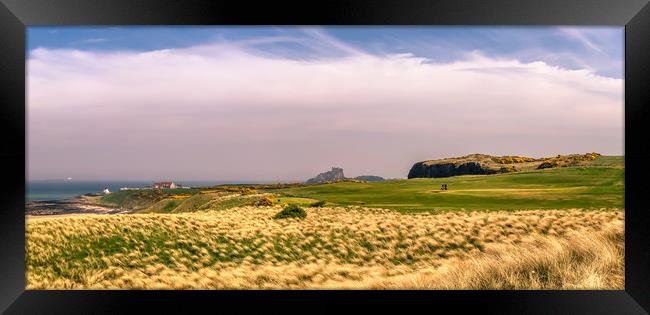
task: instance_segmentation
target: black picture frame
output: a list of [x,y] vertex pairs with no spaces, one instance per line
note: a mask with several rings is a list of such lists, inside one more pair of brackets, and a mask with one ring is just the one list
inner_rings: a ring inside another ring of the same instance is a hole
[[[55,313],[121,313],[140,305],[148,311],[180,312],[185,313],[200,306],[211,311],[223,311],[225,305],[240,311],[255,309],[266,311],[277,308],[278,312],[308,312],[314,310],[346,310],[358,306],[405,312],[405,306],[418,306],[431,312],[449,309],[459,312],[474,310],[482,312],[540,314],[647,314],[650,309],[650,255],[648,203],[645,198],[649,193],[644,170],[650,161],[650,148],[645,137],[645,124],[650,122],[650,7],[647,0],[586,0],[561,1],[503,0],[481,1],[454,0],[435,1],[419,0],[397,1],[307,1],[301,2],[261,1],[87,0],[0,0],[0,124],[4,140],[0,153],[4,184],[0,192],[0,310],[12,314]],[[181,25],[201,25],[605,25],[625,27],[625,230],[625,291],[286,291],[25,291],[25,215],[26,118],[25,89],[26,27],[40,25]]]

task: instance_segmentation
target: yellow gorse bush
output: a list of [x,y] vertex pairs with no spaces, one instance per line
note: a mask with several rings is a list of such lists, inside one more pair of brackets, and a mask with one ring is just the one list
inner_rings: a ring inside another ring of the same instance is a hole
[[532,162],[537,161],[537,159],[528,157],[514,156],[503,156],[499,157],[492,157],[492,160],[497,163],[502,164],[512,164],[517,163]]
[[253,194],[257,193],[257,190],[253,188],[244,186],[213,186],[208,189],[200,191],[201,194],[208,194],[213,193],[226,192],[237,193],[245,195]]
[[560,167],[564,167],[573,165],[577,165],[579,162],[595,160],[600,154],[593,152],[591,153],[587,153],[583,155],[572,155],[566,156],[558,155],[557,157],[545,159],[537,168],[540,169]]
[[499,156],[491,157],[491,160],[497,163],[502,164],[511,164],[531,162],[537,162],[541,161],[544,166],[539,168],[559,167],[559,166],[575,164],[576,162],[585,161],[591,161],[596,159],[601,154],[594,152],[581,155],[578,154],[574,155],[559,155],[555,157],[543,158],[538,159],[534,158],[517,156]]

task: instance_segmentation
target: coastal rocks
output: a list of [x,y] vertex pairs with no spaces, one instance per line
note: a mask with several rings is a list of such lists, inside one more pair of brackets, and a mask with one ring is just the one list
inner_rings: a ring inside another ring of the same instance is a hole
[[448,177],[460,175],[479,175],[494,174],[498,172],[491,169],[483,168],[480,163],[469,161],[471,162],[457,163],[450,162],[446,163],[430,164],[423,162],[419,162],[414,164],[410,170],[408,176],[409,179],[414,178],[435,178]]
[[344,173],[342,168],[334,167],[329,171],[325,172],[319,174],[315,177],[307,180],[306,183],[316,183],[331,182],[343,180],[345,179]]
[[48,201],[30,201],[25,204],[25,214],[33,216],[56,215],[79,214],[105,214],[126,213],[127,211],[121,209],[117,209],[113,207],[95,204],[86,200],[82,197],[72,199]]

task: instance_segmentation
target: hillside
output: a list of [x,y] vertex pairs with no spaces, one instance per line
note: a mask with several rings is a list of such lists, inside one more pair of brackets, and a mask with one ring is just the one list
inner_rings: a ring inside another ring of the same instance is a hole
[[[286,189],[268,190],[273,193],[324,200],[331,204],[352,205],[393,209],[405,212],[418,211],[485,210],[558,209],[581,208],[624,208],[624,172],[623,157],[607,156],[600,156],[593,160],[581,162],[576,166],[541,169],[532,169],[487,176],[483,175],[457,176],[445,178],[423,178],[404,180],[389,180],[382,182],[354,183],[346,182],[298,187]],[[448,184],[448,190],[440,191],[441,184]]]
[[483,154],[472,154],[460,157],[449,158],[434,160],[428,160],[415,163],[409,171],[408,178],[438,178],[462,175],[485,175],[503,173],[507,173],[537,169],[561,167],[573,166],[577,166],[586,161],[592,161],[601,155],[597,153],[587,153],[585,154],[559,155],[554,157],[536,158],[517,156],[494,156]]
[[[423,178],[379,181],[375,182],[346,179],[334,182],[306,184],[302,183],[235,186],[218,186],[190,189],[165,189],[161,190],[121,191],[102,197],[102,203],[137,212],[152,213],[174,213],[229,209],[236,207],[256,205],[268,196],[274,204],[296,203],[306,205],[320,200],[326,201],[328,205],[357,206],[392,209],[408,212],[412,211],[493,210],[596,208],[624,208],[624,171],[623,156],[599,156],[592,160],[581,160],[573,166],[538,169],[542,161],[528,162],[526,169],[517,163],[521,170],[487,176],[481,175],[458,176],[443,178]],[[441,184],[448,184],[448,190],[440,191]]]

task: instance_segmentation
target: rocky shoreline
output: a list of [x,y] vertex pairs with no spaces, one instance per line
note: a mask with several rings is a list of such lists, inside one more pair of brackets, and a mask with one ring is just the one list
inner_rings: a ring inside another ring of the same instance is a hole
[[83,195],[75,198],[70,199],[46,201],[28,201],[25,205],[25,214],[31,216],[63,215],[68,214],[110,214],[127,213],[130,211],[97,203],[98,196]]

